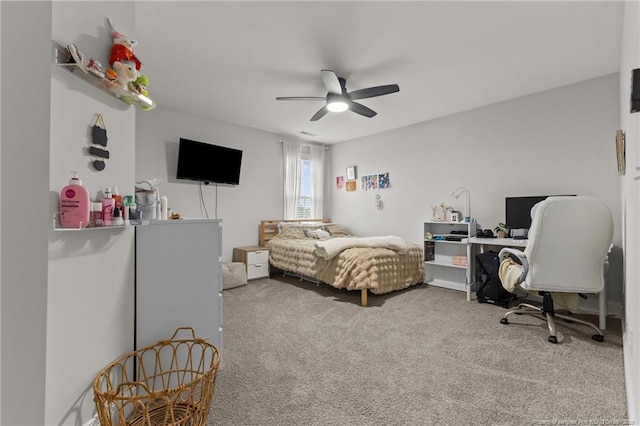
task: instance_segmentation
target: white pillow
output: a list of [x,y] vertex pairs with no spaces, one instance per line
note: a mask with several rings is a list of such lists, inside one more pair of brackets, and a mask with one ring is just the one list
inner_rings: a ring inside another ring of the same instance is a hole
[[321,229],[306,229],[304,232],[307,237],[321,240],[325,240],[331,238],[331,234],[328,232]]

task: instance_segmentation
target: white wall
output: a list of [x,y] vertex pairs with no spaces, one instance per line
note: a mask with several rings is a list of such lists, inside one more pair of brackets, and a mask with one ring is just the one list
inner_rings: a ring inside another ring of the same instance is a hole
[[[247,150],[239,188],[219,188],[218,214],[225,222],[225,258],[230,258],[230,246],[256,244],[259,219],[282,216],[280,146],[275,135],[157,108],[151,113],[138,113],[137,132],[132,111],[51,65],[51,39],[61,43],[75,42],[106,63],[106,50],[110,44],[105,18],[113,17],[124,32],[134,35],[132,2],[0,2],[0,52],[2,99],[0,107],[0,211],[1,225],[0,266],[0,424],[84,424],[93,410],[89,382],[105,364],[133,347],[133,232],[91,231],[59,234],[50,230],[57,192],[66,183],[69,170],[78,170],[93,195],[105,186],[119,185],[121,192],[130,192],[135,179],[170,176],[166,146],[184,136]],[[333,147],[330,159],[328,215],[365,235],[391,230],[411,240],[421,240],[420,222],[428,218],[430,204],[449,200],[448,191],[462,184],[472,189],[472,213],[488,228],[503,218],[503,196],[570,191],[598,195],[611,205],[617,218],[626,216],[627,307],[638,305],[638,200],[634,169],[639,162],[640,114],[628,115],[628,70],[640,66],[639,46],[640,9],[635,1],[626,3],[621,82],[622,128],[627,131],[629,161],[624,183],[625,210],[620,212],[612,134],[617,126],[617,94],[610,94],[615,76],[531,96]],[[358,175],[390,171],[392,188],[381,192],[385,208],[379,212],[373,208],[374,193],[337,193],[334,181],[350,163],[359,165]],[[92,172],[79,148],[87,143],[89,120],[98,110],[106,116],[112,155],[103,173]],[[195,184],[167,183],[160,187],[174,208],[188,216],[202,217]],[[640,394],[639,346],[637,336],[633,341],[630,367],[632,392]],[[626,313],[627,332],[640,329],[640,315],[631,308]],[[517,166],[504,160],[519,155],[544,167]],[[214,188],[204,188],[210,214],[213,210]],[[508,158],[497,151],[509,143],[516,154]],[[529,147],[537,145],[544,155],[553,150],[554,156],[541,157]],[[620,241],[620,221],[616,221],[616,241]],[[136,155],[149,155],[149,159],[136,163]],[[41,208],[44,198],[49,199],[49,209]],[[638,400],[628,408],[639,411]]]
[[[0,102],[0,164],[1,166],[2,138],[2,102]],[[2,330],[2,282],[2,276],[0,273],[0,330]],[[2,198],[0,195],[0,240],[1,242],[2,230]],[[0,378],[2,378],[2,340],[0,337]],[[0,421],[2,420],[2,383],[0,379]],[[2,91],[2,56],[0,53],[0,94]],[[0,265],[2,265],[2,244],[0,244]],[[2,8],[0,5],[0,24],[2,21]],[[2,186],[2,173],[0,173],[0,189]],[[2,31],[0,31],[0,47],[2,43]]]
[[1,162],[0,173],[2,186],[0,190],[2,227],[0,279],[1,321],[2,374],[0,378],[2,415],[0,425],[44,425],[45,395],[45,371],[47,296],[47,237],[51,226],[50,213],[44,204],[49,195],[49,105],[51,54],[50,42],[51,30],[51,2],[0,2],[1,16],[2,97]]
[[[84,424],[94,413],[91,383],[96,374],[109,362],[133,349],[134,313],[134,275],[133,230],[88,230],[80,232],[53,232],[52,221],[60,189],[66,184],[72,170],[78,171],[94,199],[103,188],[117,186],[122,194],[134,192],[136,159],[136,112],[70,74],[67,70],[52,64],[53,44],[76,43],[81,50],[106,64],[111,43],[106,17],[112,17],[123,32],[135,37],[133,2],[1,2],[2,80],[1,213],[2,221],[1,309],[1,424]],[[218,188],[218,216],[224,219],[225,259],[230,260],[232,246],[257,244],[259,219],[282,217],[282,184],[281,147],[275,135],[192,116],[181,116],[161,108],[141,115],[140,146],[146,161],[140,163],[140,178],[158,175],[171,182],[164,166],[175,154],[165,154],[166,143],[184,136],[244,149],[241,185],[236,188]],[[95,172],[85,151],[89,145],[91,119],[97,112],[103,113],[107,126],[111,156],[104,171]],[[160,187],[175,209],[190,217],[201,217],[196,184],[166,183]],[[209,211],[215,212],[215,189],[210,187],[203,190]],[[48,199],[49,207],[42,209],[42,199]],[[160,154],[155,150],[157,143],[162,146]],[[153,70],[145,70],[151,78]]]
[[640,214],[638,195],[639,173],[637,168],[640,164],[640,113],[631,114],[629,109],[631,69],[640,68],[640,2],[626,2],[624,14],[620,76],[620,98],[621,120],[620,128],[626,132],[627,159],[626,173],[623,179],[622,192],[623,203],[622,218],[625,229],[624,235],[625,267],[626,272],[625,283],[625,326],[624,347],[629,419],[639,422],[640,408],[640,350],[640,314],[636,308],[640,303],[640,290],[638,286],[640,278],[640,266],[638,262],[640,245],[640,222],[638,218]]
[[[94,412],[92,380],[105,365],[134,348],[134,230],[103,230],[75,232],[49,232],[46,364],[46,399],[45,424],[84,424]],[[135,110],[74,76],[66,69],[51,65],[51,131],[49,172],[45,179],[49,190],[49,218],[57,211],[58,192],[67,184],[71,170],[78,171],[92,198],[96,199],[103,188],[117,186],[121,194],[132,194],[134,189],[135,147]],[[112,18],[123,33],[135,38],[133,2],[53,2],[52,30],[46,39],[65,45],[73,42],[86,54],[107,65],[112,42],[106,17]],[[102,113],[107,128],[109,157],[103,172],[93,170],[85,150],[91,145],[90,128],[95,113]],[[44,56],[52,57],[48,48]]]
[[[251,245],[258,245],[259,220],[283,218],[282,148],[277,135],[159,106],[150,112],[138,112],[136,122],[136,180],[141,181],[157,177],[161,178],[160,195],[167,195],[169,208],[187,218],[205,218],[206,214],[200,203],[200,185],[193,181],[175,180],[178,143],[180,137],[243,150],[240,182],[238,186],[217,186],[217,217],[223,220],[223,261],[231,261],[233,247]],[[201,186],[209,218],[216,218],[216,185]]]
[[[422,222],[431,218],[430,206],[442,202],[464,209],[464,196],[457,200],[448,194],[463,185],[471,191],[471,214],[483,228],[493,228],[504,219],[504,199],[508,196],[563,194],[594,195],[610,205],[615,219],[614,244],[621,245],[620,181],[617,174],[614,139],[619,123],[619,98],[618,75],[616,74],[523,97],[333,146],[330,152],[331,162],[327,178],[330,219],[346,225],[358,235],[395,234],[416,243],[422,240]],[[358,176],[390,172],[391,189],[349,192],[336,189],[335,177],[345,175],[345,168],[354,163],[358,168]],[[619,285],[610,292],[610,300],[621,300],[621,290]],[[374,198],[377,193],[381,195],[384,207],[380,210],[375,209]]]

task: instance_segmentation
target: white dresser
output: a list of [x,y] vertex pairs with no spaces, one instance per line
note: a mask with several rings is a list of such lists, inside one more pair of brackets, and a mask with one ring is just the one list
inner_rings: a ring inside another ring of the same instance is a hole
[[170,220],[168,221],[152,221],[151,224],[136,227],[136,263],[135,344],[137,349],[152,344],[160,340],[170,338],[178,327],[193,327],[197,337],[205,338],[220,350],[222,346],[222,321],[223,317],[222,302],[221,235],[221,220]]

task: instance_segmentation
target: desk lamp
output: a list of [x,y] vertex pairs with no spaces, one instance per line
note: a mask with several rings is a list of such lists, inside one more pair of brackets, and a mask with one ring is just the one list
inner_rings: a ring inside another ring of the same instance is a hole
[[455,197],[457,200],[463,193],[466,194],[465,201],[465,211],[464,220],[462,221],[467,222],[467,223],[471,221],[470,212],[470,192],[467,188],[463,187],[460,187],[450,193],[450,195]]

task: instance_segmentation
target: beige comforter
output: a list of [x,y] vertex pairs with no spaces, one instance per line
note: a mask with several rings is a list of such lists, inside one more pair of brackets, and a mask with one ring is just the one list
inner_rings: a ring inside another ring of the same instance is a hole
[[336,256],[328,260],[316,256],[315,252],[317,239],[302,237],[298,234],[285,230],[268,242],[270,264],[282,270],[318,279],[337,288],[344,288],[350,290],[368,289],[375,294],[382,294],[406,288],[424,281],[424,265],[422,245],[418,244],[408,243],[406,252],[402,254],[388,248],[376,247],[372,248],[360,247],[349,248],[342,251]]

